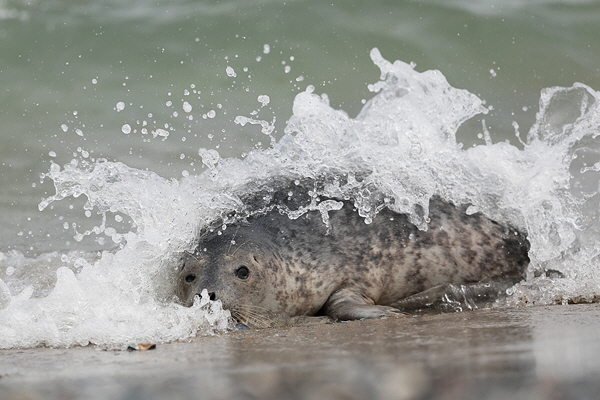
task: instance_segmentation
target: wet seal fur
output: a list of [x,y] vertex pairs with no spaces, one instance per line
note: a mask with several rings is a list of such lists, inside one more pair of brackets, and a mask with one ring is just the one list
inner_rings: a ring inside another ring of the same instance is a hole
[[[206,230],[200,236],[196,251],[185,255],[178,279],[177,294],[183,305],[192,306],[195,297],[205,289],[212,300],[218,299],[237,321],[255,327],[269,326],[263,321],[300,316],[325,315],[335,320],[351,320],[399,315],[405,309],[422,307],[459,298],[487,296],[522,279],[529,261],[529,243],[523,233],[493,221],[478,213],[467,215],[465,206],[458,207],[435,196],[430,200],[428,230],[419,230],[406,216],[383,207],[369,225],[361,218],[350,200],[318,197],[305,185],[292,185],[281,190],[262,193],[246,200],[249,210],[264,210],[258,214],[249,213],[238,222],[223,229]],[[289,215],[302,210],[310,202],[313,208],[296,219],[290,219]],[[316,210],[314,204],[328,205]]]

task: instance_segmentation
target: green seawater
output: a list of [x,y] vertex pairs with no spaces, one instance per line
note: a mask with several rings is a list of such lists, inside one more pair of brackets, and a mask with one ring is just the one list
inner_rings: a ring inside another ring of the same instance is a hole
[[[327,93],[333,106],[355,116],[371,95],[366,85],[378,81],[379,71],[369,57],[369,51],[376,46],[387,59],[414,62],[417,70],[439,69],[454,87],[467,89],[485,100],[494,109],[482,119],[465,124],[458,138],[466,146],[482,143],[483,121],[495,141],[509,140],[516,144],[515,125],[524,138],[535,117],[542,88],[582,82],[600,91],[600,1],[505,0],[449,1],[350,0],[338,1],[304,0],[216,1],[0,0],[0,252],[16,250],[30,254],[76,247],[65,221],[86,217],[82,208],[84,199],[38,211],[39,201],[55,192],[50,179],[40,179],[52,162],[62,165],[74,159],[87,160],[104,158],[178,179],[183,173],[196,174],[205,169],[197,149],[215,149],[224,157],[239,156],[255,148],[264,148],[282,136],[286,121],[291,115],[294,96],[313,84],[316,93]],[[259,125],[240,125],[233,122],[238,115],[274,122],[275,129],[271,136],[262,133]]]

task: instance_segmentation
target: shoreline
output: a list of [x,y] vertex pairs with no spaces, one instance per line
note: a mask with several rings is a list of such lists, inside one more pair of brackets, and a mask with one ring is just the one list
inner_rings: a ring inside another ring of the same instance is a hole
[[259,330],[245,330],[194,338],[189,341],[159,344],[154,351],[114,351],[92,346],[64,349],[47,348],[0,350],[0,399],[173,399],[277,398],[306,399],[310,398],[389,399],[475,399],[522,398],[542,399],[593,398],[600,389],[600,305],[595,304],[493,309],[402,318],[345,322]]

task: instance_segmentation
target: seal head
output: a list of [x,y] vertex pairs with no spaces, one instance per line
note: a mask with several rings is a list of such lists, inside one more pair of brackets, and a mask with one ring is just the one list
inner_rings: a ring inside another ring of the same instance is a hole
[[179,274],[178,297],[188,306],[193,305],[194,297],[206,289],[211,300],[220,300],[224,308],[230,310],[234,318],[241,323],[280,316],[314,315],[318,313],[330,294],[325,285],[329,280],[327,275],[318,276],[315,271],[311,271],[311,264],[303,259],[308,255],[301,251],[290,257],[290,247],[280,247],[281,241],[294,240],[295,232],[287,216],[275,212],[260,218],[250,225],[233,227],[219,234],[215,233],[204,239],[195,253],[186,253],[183,266]]
[[230,310],[234,318],[239,321],[258,316],[281,311],[274,298],[278,294],[272,289],[278,287],[279,277],[274,268],[276,264],[273,259],[273,254],[267,250],[269,245],[259,240],[251,240],[244,235],[246,229],[240,228],[207,240],[206,247],[194,253],[185,253],[183,267],[179,274],[178,297],[183,300],[185,305],[192,306],[195,296],[200,294],[202,290],[206,289],[211,300],[220,300],[224,308]]

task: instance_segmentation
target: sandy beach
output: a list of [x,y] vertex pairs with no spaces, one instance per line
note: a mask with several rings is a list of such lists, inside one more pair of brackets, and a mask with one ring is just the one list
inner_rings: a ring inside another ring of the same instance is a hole
[[600,391],[600,305],[593,304],[484,310],[381,320],[362,321],[260,330],[246,330],[195,338],[189,341],[157,345],[156,350],[140,351],[111,350],[90,346],[82,348],[58,349],[44,348],[0,351],[0,399],[226,399],[312,399],[316,398],[357,399],[593,399]]

